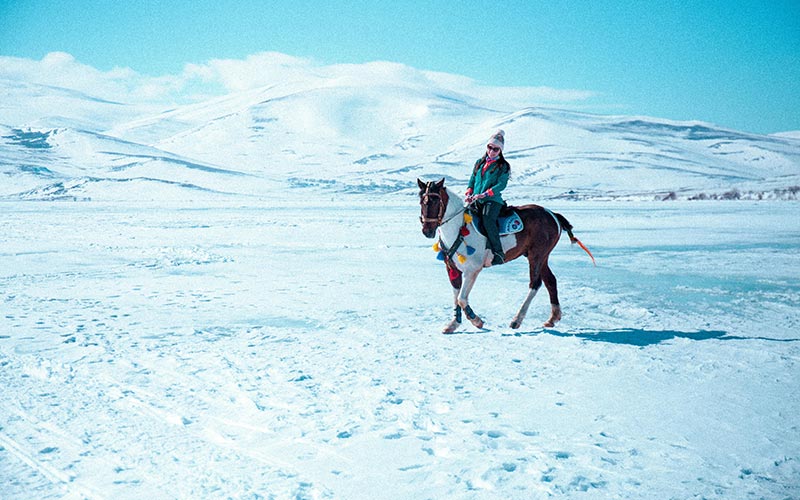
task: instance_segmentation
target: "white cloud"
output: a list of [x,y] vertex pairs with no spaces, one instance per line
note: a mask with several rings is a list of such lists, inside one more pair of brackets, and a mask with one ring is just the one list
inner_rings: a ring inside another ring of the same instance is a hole
[[150,77],[142,75],[129,68],[121,68],[117,67],[105,72],[79,62],[72,55],[62,52],[53,52],[48,54],[39,61],[28,59],[0,56],[0,78],[68,89],[81,92],[88,95],[112,101],[131,103],[141,103],[171,101],[180,94],[184,86],[184,80],[181,76]]
[[362,64],[346,64],[322,65],[310,59],[296,57],[276,52],[264,52],[251,55],[244,59],[214,59],[204,63],[188,63],[180,74],[153,77],[140,74],[129,68],[114,68],[109,71],[102,71],[77,61],[72,55],[62,52],[51,52],[40,61],[0,56],[0,78],[60,87],[75,90],[108,100],[135,103],[186,103],[228,93],[284,83],[302,81],[309,84],[330,85],[344,84],[353,85],[388,82],[427,87],[443,92],[467,97],[494,107],[518,108],[537,105],[560,104],[577,104],[591,99],[597,95],[592,91],[543,87],[505,87],[489,86],[463,76],[419,70],[402,64],[380,61]]

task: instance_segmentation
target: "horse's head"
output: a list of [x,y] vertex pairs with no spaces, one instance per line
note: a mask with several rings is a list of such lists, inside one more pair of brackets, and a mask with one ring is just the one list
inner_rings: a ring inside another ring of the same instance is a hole
[[421,212],[420,220],[422,224],[422,233],[428,238],[433,238],[437,229],[441,224],[448,204],[448,197],[447,192],[444,186],[445,178],[437,182],[431,181],[426,183],[418,179]]

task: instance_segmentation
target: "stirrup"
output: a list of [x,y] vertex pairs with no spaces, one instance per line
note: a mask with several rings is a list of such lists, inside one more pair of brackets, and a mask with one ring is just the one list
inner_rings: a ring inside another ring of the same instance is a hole
[[494,256],[492,262],[492,266],[496,265],[500,265],[505,263],[505,259],[503,254],[498,253],[494,253]]

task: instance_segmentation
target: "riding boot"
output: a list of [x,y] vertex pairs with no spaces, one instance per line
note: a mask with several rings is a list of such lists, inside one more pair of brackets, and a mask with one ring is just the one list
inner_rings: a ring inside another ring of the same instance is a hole
[[488,246],[492,251],[494,256],[492,261],[492,265],[497,265],[505,263],[505,258],[501,243],[497,221],[502,205],[498,203],[488,201],[483,203],[482,212],[483,223],[487,237]]

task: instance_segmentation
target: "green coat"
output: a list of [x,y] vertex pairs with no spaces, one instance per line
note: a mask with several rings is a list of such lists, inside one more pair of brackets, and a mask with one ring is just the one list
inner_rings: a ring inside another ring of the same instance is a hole
[[501,204],[505,203],[500,192],[507,186],[510,172],[510,165],[503,159],[499,159],[486,170],[485,174],[482,170],[487,158],[480,158],[475,164],[468,186],[474,194],[481,194],[492,188],[494,195],[484,199],[483,201],[492,201]]

